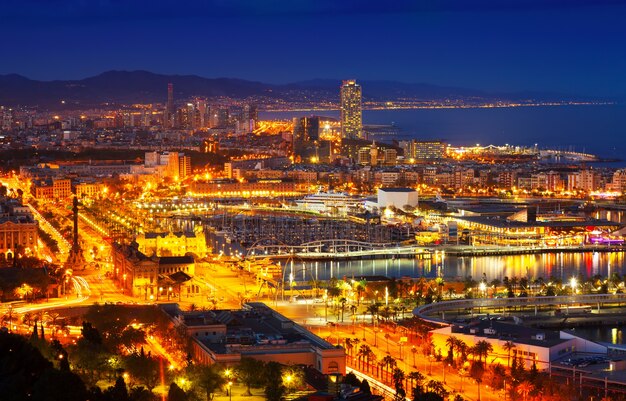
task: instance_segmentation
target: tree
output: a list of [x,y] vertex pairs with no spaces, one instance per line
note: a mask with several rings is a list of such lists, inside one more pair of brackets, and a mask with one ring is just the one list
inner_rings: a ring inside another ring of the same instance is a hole
[[342,382],[350,385],[354,387],[358,387],[361,385],[361,381],[357,378],[355,374],[351,372],[350,372],[345,375],[345,376]]
[[138,353],[136,352],[126,357],[124,363],[129,374],[147,387],[150,392],[158,384],[159,378],[159,359],[144,354],[142,348],[142,352]]
[[129,326],[124,329],[116,340],[114,344],[110,344],[116,348],[124,347],[132,352],[136,352],[138,346],[146,343],[146,332],[142,329],[137,329]]
[[411,371],[407,376],[408,379],[411,380],[411,388],[413,389],[413,393],[412,395],[414,399],[417,393],[418,394],[419,394],[423,392],[423,383],[425,379],[425,376],[421,373],[417,371]]
[[78,340],[71,353],[75,359],[77,368],[79,369],[82,378],[90,385],[95,385],[99,374],[107,368],[108,353],[102,343],[102,339],[99,332],[89,322],[83,322],[82,335]]
[[265,387],[264,391],[267,401],[282,401],[287,391],[284,382],[282,375],[282,370],[280,365],[276,362],[270,362],[265,365]]
[[418,351],[418,349],[414,346],[412,346],[411,349],[411,351],[413,359],[413,366],[415,369],[416,365],[416,355]]
[[361,383],[359,387],[360,391],[365,394],[371,394],[371,389],[369,384],[367,380],[365,378]]
[[461,339],[457,339],[455,343],[455,349],[457,353],[458,357],[458,367],[462,367],[467,357],[468,347],[466,343],[462,340]]
[[154,394],[143,386],[135,386],[130,389],[129,396],[129,401],[155,401],[156,399]]
[[197,387],[203,391],[207,401],[212,401],[216,391],[223,387],[227,382],[227,378],[226,378],[218,365],[193,365],[189,370],[189,374],[192,378],[192,382],[196,383]]
[[88,398],[85,386],[78,376],[66,370],[61,370],[54,368],[53,363],[46,359],[37,348],[32,345],[24,338],[20,336],[0,331],[0,387],[3,401],[19,401],[28,399],[37,400],[62,401],[82,401]]
[[168,393],[167,398],[168,401],[187,401],[189,397],[188,396],[185,391],[178,386],[174,381],[170,385]]
[[[373,352],[369,346],[365,344],[362,344],[359,349],[357,356],[360,364],[361,361],[367,361],[369,364],[369,360],[373,353]],[[368,366],[368,370],[369,372],[369,368]]]
[[454,360],[454,352],[458,338],[454,336],[449,336],[446,340],[446,344],[448,347],[448,353],[447,358],[449,363],[452,363]]
[[367,309],[366,307],[367,312],[371,314],[372,320],[372,325],[376,324],[375,323],[375,317],[378,315],[379,311],[381,305],[378,303],[374,303],[369,305],[368,305]]
[[485,340],[480,340],[475,344],[474,349],[475,355],[478,356],[480,362],[481,358],[485,360],[486,363],[487,355],[493,351],[493,347],[491,343],[490,343]]
[[502,389],[504,384],[504,380],[506,379],[506,371],[504,367],[499,363],[491,365],[490,369],[491,373],[491,381],[490,385],[493,389],[498,390]]
[[513,348],[516,348],[516,344],[511,341],[506,341],[503,346],[504,349],[507,350],[508,355],[507,362],[507,368],[511,366],[510,365],[511,352]]
[[426,388],[431,392],[439,396],[443,399],[447,397],[449,393],[445,388],[444,384],[442,382],[435,380],[431,380],[426,384]]
[[243,357],[240,362],[236,369],[237,376],[246,387],[246,391],[245,395],[249,396],[253,394],[251,394],[251,387],[256,386],[262,384],[263,378],[262,374],[264,369],[264,363],[255,359]]
[[388,355],[382,359],[380,363],[385,369],[388,372],[392,370],[397,367],[397,362],[392,356]]
[[523,399],[523,401],[527,401],[526,400],[530,392],[533,391],[534,387],[531,382],[526,381],[522,381],[518,386],[516,390],[516,391]]
[[393,372],[392,379],[395,391],[394,401],[404,401],[406,398],[406,390],[404,389],[405,373],[400,368],[395,368]]
[[480,360],[478,361],[474,361],[471,366],[470,371],[470,375],[475,381],[477,385],[478,393],[478,400],[480,401],[480,384],[482,383],[482,379],[484,374],[484,368],[483,364]]

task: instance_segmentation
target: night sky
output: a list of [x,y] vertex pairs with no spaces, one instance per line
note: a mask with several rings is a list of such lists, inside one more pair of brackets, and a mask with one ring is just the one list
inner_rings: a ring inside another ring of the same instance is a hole
[[346,78],[392,80],[499,91],[550,91],[581,95],[626,97],[626,1],[492,0],[390,0],[380,1],[358,0],[222,0],[202,1],[180,0],[3,0],[0,4],[0,35],[1,41],[0,73],[18,73],[34,79],[79,79],[110,70],[143,70],[171,74],[195,74],[207,77],[233,77],[275,83],[282,83],[319,78]]

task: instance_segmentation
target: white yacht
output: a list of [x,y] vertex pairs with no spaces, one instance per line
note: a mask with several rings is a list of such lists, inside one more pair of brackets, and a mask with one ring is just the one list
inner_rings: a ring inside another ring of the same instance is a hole
[[316,193],[295,201],[298,209],[310,211],[324,214],[339,215],[347,215],[349,211],[356,211],[363,207],[364,198],[352,196],[342,192],[320,192],[322,191]]

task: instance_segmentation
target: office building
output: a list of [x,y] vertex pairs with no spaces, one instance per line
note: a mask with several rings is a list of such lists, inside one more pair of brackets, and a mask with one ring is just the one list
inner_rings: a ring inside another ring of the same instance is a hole
[[302,118],[293,118],[293,154],[295,159],[304,160],[316,156],[315,151],[315,141],[318,141],[319,137],[319,117],[302,117]]
[[357,80],[344,80],[340,90],[341,103],[340,107],[341,115],[341,126],[342,138],[356,138],[363,139],[362,122],[362,93],[361,86],[355,82]]
[[411,153],[409,157],[418,160],[426,160],[441,159],[446,156],[447,145],[445,142],[437,140],[431,141],[417,141],[413,140],[411,144]]

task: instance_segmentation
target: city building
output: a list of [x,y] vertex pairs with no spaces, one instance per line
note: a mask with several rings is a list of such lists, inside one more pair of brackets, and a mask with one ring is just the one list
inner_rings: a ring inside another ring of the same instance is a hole
[[275,362],[286,365],[301,365],[310,366],[325,374],[337,373],[345,375],[346,361],[345,350],[326,341],[262,303],[247,303],[239,310],[224,310],[184,312],[175,304],[167,304],[160,306],[170,319],[174,327],[191,339],[193,360],[199,363],[211,365],[218,363],[223,366],[236,366],[244,356],[267,362]]
[[144,164],[131,166],[130,173],[122,176],[123,179],[138,179],[144,176],[151,178],[157,178],[162,179],[167,178],[174,181],[181,180],[191,175],[191,158],[183,153],[169,151],[161,152],[155,151],[145,153],[145,157]]
[[598,190],[601,186],[602,177],[597,171],[591,170],[583,170],[567,174],[567,190],[571,191],[576,190],[581,190],[587,192],[592,192]]
[[380,209],[392,206],[401,209],[408,205],[415,208],[418,204],[418,194],[416,190],[409,188],[378,188],[377,203]]
[[[490,364],[499,363],[504,366],[510,366],[512,359],[516,358],[523,363],[526,369],[530,369],[534,365],[539,370],[548,370],[552,362],[576,353],[596,354],[607,355],[607,347],[574,335],[565,331],[556,331],[533,328],[489,319],[487,320],[474,321],[467,325],[453,325],[430,331],[435,351],[446,355],[449,348],[445,341],[452,336],[471,346],[480,341],[486,341],[493,347],[493,351],[489,353],[488,357]],[[512,342],[514,347],[509,351],[506,347],[507,342]]]
[[447,143],[439,140],[426,141],[414,140],[409,141],[404,141],[401,145],[404,151],[405,160],[422,161],[442,159],[446,157],[447,147]]
[[171,299],[175,298],[201,296],[201,284],[194,279],[195,269],[195,262],[193,256],[188,255],[182,256],[146,256],[140,249],[136,242],[129,245],[116,243],[112,245],[113,271],[113,278],[120,284],[124,291],[132,296],[142,297],[146,300]]
[[357,80],[344,80],[341,89],[340,94],[341,130],[341,138],[363,139],[362,122],[362,93],[361,86],[355,82]]
[[159,257],[185,255],[189,253],[193,254],[196,258],[202,258],[206,257],[209,251],[207,247],[205,235],[201,226],[197,226],[193,231],[177,232],[164,232],[158,233],[154,232],[142,233],[137,234],[135,240],[139,247],[139,251],[146,255],[155,255]]
[[317,149],[319,137],[320,123],[319,117],[302,117],[293,119],[293,150],[294,160],[310,160],[311,157],[317,157],[319,159],[318,149]]
[[31,190],[32,195],[37,199],[49,200],[56,199],[64,199],[68,198],[72,195],[71,180],[67,178],[54,178],[52,179],[40,180],[34,181]]
[[454,215],[448,215],[440,219],[444,223],[456,222],[460,230],[467,229],[470,245],[540,246],[578,246],[591,241],[591,232],[597,230],[608,235],[617,231],[624,226],[620,223],[574,215],[554,214],[538,214],[535,206],[522,209],[504,210],[500,207],[489,205],[483,207],[456,205],[458,213]]
[[23,205],[18,199],[12,199],[0,195],[0,265],[12,260],[20,255],[36,255],[38,244],[38,225],[28,208]]
[[247,181],[233,180],[223,180],[197,181],[193,183],[191,189],[194,195],[201,196],[223,197],[230,198],[270,197],[292,197],[302,194],[302,192],[293,180],[276,178],[274,179],[259,179]]

